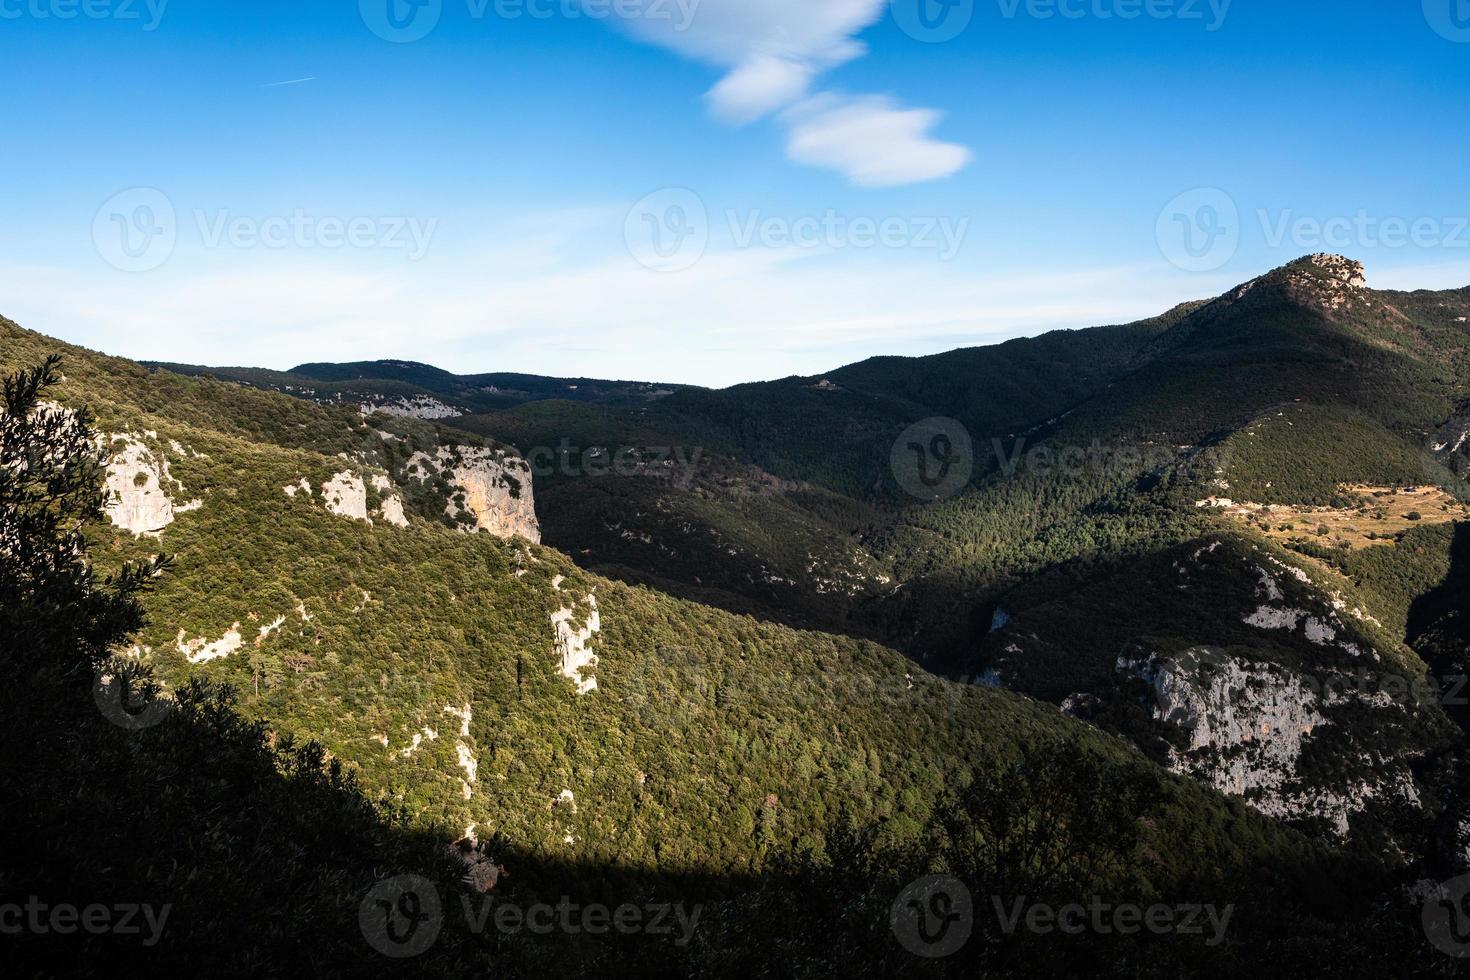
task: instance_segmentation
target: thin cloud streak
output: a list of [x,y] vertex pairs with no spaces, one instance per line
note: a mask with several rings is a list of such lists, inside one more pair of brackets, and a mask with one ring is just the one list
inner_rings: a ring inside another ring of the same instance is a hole
[[143,359],[287,367],[305,361],[409,357],[461,372],[506,370],[548,375],[635,378],[718,386],[796,374],[816,374],[872,355],[930,353],[1062,328],[1121,322],[1155,314],[1201,293],[1198,280],[1181,281],[1149,266],[1052,273],[967,276],[964,270],[903,256],[877,267],[854,268],[796,251],[752,250],[715,252],[686,273],[659,276],[618,255],[583,264],[484,276],[491,264],[478,255],[411,266],[280,256],[243,266],[238,255],[137,277],[31,266],[0,266],[0,288],[15,304],[3,312],[31,329],[120,355]]

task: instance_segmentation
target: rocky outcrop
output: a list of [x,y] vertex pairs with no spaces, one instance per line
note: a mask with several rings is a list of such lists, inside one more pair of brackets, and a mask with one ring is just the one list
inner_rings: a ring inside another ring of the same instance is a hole
[[[568,819],[577,815],[578,809],[574,792],[569,789],[563,789],[559,796],[551,801],[550,810]],[[572,827],[569,825],[564,828],[562,840],[564,844],[571,845],[577,843]]]
[[390,480],[386,476],[379,474],[372,478],[372,487],[380,494],[380,501],[377,513],[385,522],[396,527],[405,528],[409,523],[404,510],[403,499],[396,493],[392,492],[393,486]]
[[456,742],[457,764],[464,770],[465,775],[461,782],[462,795],[465,800],[470,800],[473,795],[473,787],[477,778],[478,763],[470,748],[464,742]]
[[1311,268],[1324,278],[1352,288],[1366,288],[1365,266],[1360,262],[1341,255],[1326,253],[1317,253],[1300,260],[1300,265]]
[[440,447],[434,457],[419,451],[407,463],[409,479],[426,482],[442,474],[453,487],[445,512],[467,531],[487,531],[501,538],[521,537],[539,544],[540,531],[535,512],[531,471],[526,460],[504,450],[485,447]]
[[[371,476],[371,486],[379,496],[378,508],[369,510],[367,486],[360,476],[349,470],[335,475],[320,488],[326,510],[335,515],[372,524],[375,516],[396,527],[407,528],[409,524],[401,495],[395,492],[392,482],[383,474]],[[302,495],[312,500],[315,496],[311,484],[305,477],[298,482],[283,488],[286,495],[293,498]]]
[[592,640],[600,631],[600,612],[594,595],[588,594],[586,602],[590,608],[582,628],[573,626],[576,610],[575,606],[559,609],[551,615],[551,623],[555,633],[555,649],[560,658],[560,674],[573,682],[579,695],[583,695],[597,689],[597,679],[583,674],[598,664],[598,658],[592,648]]
[[[1367,657],[1376,660],[1377,655],[1341,635],[1346,629],[1337,611],[1347,605],[1339,598],[1335,598],[1317,616],[1309,609],[1297,607],[1287,602],[1281,584],[1272,572],[1258,565],[1255,570],[1259,578],[1257,594],[1263,603],[1242,618],[1244,623],[1257,629],[1293,633],[1300,629],[1302,635],[1308,642],[1320,647],[1332,647],[1355,658]],[[1310,580],[1300,570],[1272,560],[1299,581],[1309,585]]]
[[459,417],[466,413],[462,410],[446,404],[428,395],[417,395],[412,397],[399,397],[392,399],[377,399],[359,404],[359,411],[364,415],[380,413],[392,416],[411,418],[423,420],[434,420]]
[[105,477],[105,513],[114,525],[136,536],[158,535],[176,519],[177,515],[203,506],[200,500],[176,507],[165,487],[167,482],[182,490],[182,485],[170,475],[166,457],[156,453],[140,438],[127,434],[111,439]]
[[1315,785],[1302,770],[1301,760],[1313,737],[1334,726],[1332,710],[1351,704],[1358,710],[1392,710],[1394,704],[1383,695],[1368,696],[1343,684],[1316,684],[1291,671],[1272,663],[1254,663],[1208,648],[1193,648],[1175,656],[1119,657],[1117,671],[1143,681],[1151,688],[1153,717],[1176,727],[1186,736],[1183,747],[1170,749],[1169,768],[1212,785],[1225,794],[1243,797],[1258,811],[1278,819],[1322,818],[1341,836],[1347,835],[1350,817],[1363,809],[1368,801],[1386,791],[1417,803],[1417,793],[1404,760],[1364,757],[1364,775],[1351,785]]
[[188,640],[186,630],[180,630],[176,640],[176,649],[192,664],[199,664],[225,657],[240,650],[245,644],[240,629],[240,623],[236,622],[229,628],[221,639],[212,642],[204,638]]
[[455,746],[457,764],[463,771],[464,775],[461,779],[461,794],[466,801],[472,799],[475,785],[478,777],[478,761],[470,744],[471,736],[471,724],[473,717],[472,705],[467,701],[461,708],[451,704],[444,707],[443,713],[455,717],[459,722],[459,737]]
[[1342,310],[1358,298],[1366,285],[1365,270],[1361,263],[1339,255],[1322,253],[1306,257],[1283,268],[1287,289],[1300,301],[1328,313]]
[[409,522],[404,512],[402,499],[395,495],[383,499],[379,512],[384,521],[391,525],[402,528],[408,527]]
[[321,486],[327,510],[336,515],[369,522],[366,491],[364,481],[350,471],[344,471],[335,475],[331,480]]
[[[1329,836],[1357,834],[1366,840],[1392,833],[1403,811],[1421,807],[1415,775],[1423,758],[1437,750],[1448,729],[1408,650],[1399,648],[1371,620],[1346,580],[1305,570],[1289,554],[1231,536],[1210,536],[1175,547],[1073,595],[1027,609],[987,640],[981,684],[1003,677],[1007,686],[1061,705],[1062,710],[1133,739],[1171,769],[1242,800],[1272,818],[1303,822],[1311,832]],[[1109,610],[1129,632],[1124,648],[1096,641],[1074,607]]]

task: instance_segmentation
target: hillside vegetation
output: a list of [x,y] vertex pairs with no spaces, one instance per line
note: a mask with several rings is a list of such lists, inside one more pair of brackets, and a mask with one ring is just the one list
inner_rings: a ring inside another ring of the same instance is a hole
[[[447,900],[678,896],[706,908],[695,942],[454,934],[418,965],[428,974],[563,967],[686,972],[892,975],[922,968],[891,933],[888,908],[909,881],[937,871],[960,877],[976,894],[1232,903],[1241,910],[1227,944],[1087,938],[1069,946],[1002,932],[981,912],[968,953],[926,965],[938,975],[1077,970],[1100,954],[1118,975],[1213,973],[1279,963],[1426,966],[1410,885],[1470,867],[1464,718],[1429,673],[1463,668],[1465,443],[1465,294],[1377,294],[1348,260],[1317,255],[1156,319],[914,359],[880,358],[814,377],[710,391],[628,383],[454,375],[411,362],[304,366],[294,371],[149,367],[79,349],[0,320],[0,375],[63,357],[43,396],[95,431],[91,478],[74,485],[88,574],[119,582],[121,608],[85,652],[71,636],[15,649],[11,746],[55,731],[37,763],[14,761],[17,782],[43,787],[5,836],[37,856],[4,889],[45,889],[48,866],[84,872],[60,843],[89,817],[183,794],[151,837],[108,832],[130,883],[197,909],[217,888],[259,894],[269,876],[231,884],[222,845],[197,828],[223,799],[209,772],[227,769],[230,793],[261,793],[218,840],[301,841],[286,863],[312,907],[295,926],[264,928],[241,964],[275,964],[285,943],[321,933],[327,974],[368,961],[351,916],[364,888],[393,871],[427,875]],[[936,417],[957,425],[968,478],[935,501],[916,498],[892,460],[901,432]],[[83,680],[94,670],[126,676],[178,706],[164,726],[133,734],[98,722]],[[208,963],[206,916],[155,955],[171,965]],[[36,620],[35,587],[11,586],[7,616]],[[73,601],[82,626],[106,587],[88,580]],[[66,789],[69,769],[96,781],[110,805]],[[6,410],[12,440],[37,404],[15,397]],[[322,812],[368,843],[323,840]],[[165,868],[199,866],[187,888]]]

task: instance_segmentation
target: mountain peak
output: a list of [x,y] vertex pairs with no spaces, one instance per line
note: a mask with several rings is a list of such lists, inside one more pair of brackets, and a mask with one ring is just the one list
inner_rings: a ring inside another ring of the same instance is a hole
[[1298,260],[1282,268],[1273,277],[1278,276],[1288,295],[1297,302],[1317,310],[1327,316],[1334,317],[1361,306],[1366,285],[1365,270],[1361,263],[1336,254],[1317,253]]
[[1306,273],[1350,287],[1362,288],[1366,286],[1365,268],[1361,262],[1337,254],[1327,253],[1316,253],[1297,260],[1283,267],[1282,271],[1290,275],[1294,273]]
[[1317,253],[1302,257],[1235,288],[1219,298],[1227,305],[1233,305],[1254,293],[1252,300],[1260,300],[1259,287],[1274,287],[1263,291],[1270,296],[1285,295],[1290,301],[1314,308],[1325,314],[1331,315],[1354,305],[1366,287],[1365,268],[1361,262],[1334,253]]

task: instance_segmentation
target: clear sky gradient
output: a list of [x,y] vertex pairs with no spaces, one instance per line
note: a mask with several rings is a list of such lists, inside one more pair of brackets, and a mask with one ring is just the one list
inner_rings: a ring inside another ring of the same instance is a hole
[[1308,251],[1342,251],[1366,262],[1373,285],[1444,287],[1470,284],[1470,200],[1464,175],[1470,133],[1461,125],[1470,94],[1470,3],[1454,0],[772,0],[151,0],[0,0],[0,202],[0,311],[30,328],[129,357],[284,368],[303,361],[406,357],[462,372],[501,370],[720,384],[821,371],[874,354],[923,354],[1044,331],[1132,319],[1221,290]]

